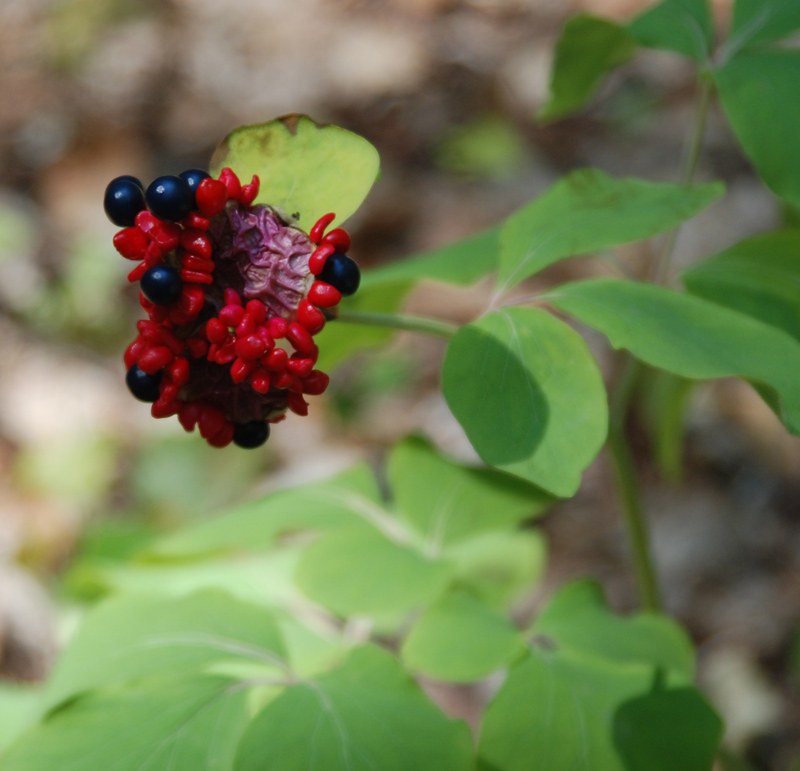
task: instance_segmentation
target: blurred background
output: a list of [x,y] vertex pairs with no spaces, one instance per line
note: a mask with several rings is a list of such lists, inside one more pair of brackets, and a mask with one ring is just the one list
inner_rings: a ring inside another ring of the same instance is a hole
[[[33,681],[45,676],[82,600],[102,594],[89,568],[93,558],[121,559],[154,534],[261,491],[334,472],[363,456],[378,463],[387,447],[413,430],[426,432],[440,448],[464,460],[475,457],[437,389],[442,343],[402,334],[387,349],[354,358],[337,370],[327,396],[313,401],[310,417],[280,424],[264,451],[212,450],[196,436],[185,436],[175,419],[156,421],[126,392],[122,354],[141,314],[124,263],[110,244],[116,229],[103,215],[102,194],[110,178],[130,172],[147,183],[156,176],[206,164],[214,147],[231,128],[295,111],[351,129],[375,143],[382,158],[382,178],[349,226],[360,265],[373,266],[438,246],[496,223],[572,168],[591,164],[611,173],[675,182],[693,107],[693,72],[679,56],[645,52],[611,77],[587,113],[546,127],[533,117],[545,99],[552,48],[567,15],[583,10],[625,20],[648,4],[641,0],[332,0],[0,0],[0,679]],[[800,450],[748,385],[731,381],[702,386],[690,394],[683,480],[665,480],[651,459],[647,430],[658,407],[644,405],[634,432],[667,604],[699,643],[702,684],[726,717],[730,745],[746,751],[756,769],[787,769],[800,741],[800,647],[795,643],[800,617]],[[617,610],[635,608],[636,597],[607,458],[601,456],[587,472],[579,495],[546,515],[550,554],[546,580],[531,604],[568,577],[591,574],[603,581]],[[786,216],[743,158],[717,108],[713,109],[698,177],[725,180],[729,195],[684,227],[675,260],[681,266],[783,221]],[[408,300],[411,311],[467,322],[483,311],[492,286],[488,283],[464,291],[424,285]],[[536,277],[532,288],[610,271],[600,260],[574,260]],[[615,360],[601,338],[588,336],[604,372],[614,374]],[[620,255],[634,272],[653,255],[640,245]],[[724,26],[728,4],[717,3],[718,22]],[[452,710],[464,709],[450,693]]]

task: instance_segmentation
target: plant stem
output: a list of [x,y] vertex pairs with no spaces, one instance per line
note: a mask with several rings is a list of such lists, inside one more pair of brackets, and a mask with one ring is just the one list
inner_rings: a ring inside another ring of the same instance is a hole
[[[688,186],[692,181],[697,168],[704,137],[713,89],[713,83],[709,73],[701,72],[699,76],[699,91],[693,129],[690,142],[686,154],[680,183]],[[668,277],[670,265],[674,252],[680,227],[676,227],[666,235],[653,277],[654,284],[664,284]]]
[[350,310],[340,310],[338,318],[345,323],[384,327],[421,333],[450,339],[458,330],[458,326],[448,322],[422,317],[399,314],[389,314]]
[[625,422],[634,388],[643,368],[641,363],[628,356],[623,371],[612,398],[609,425],[608,444],[615,470],[627,530],[631,545],[642,604],[649,611],[662,612],[660,592],[649,543],[646,521],[640,486],[633,457],[625,435]]

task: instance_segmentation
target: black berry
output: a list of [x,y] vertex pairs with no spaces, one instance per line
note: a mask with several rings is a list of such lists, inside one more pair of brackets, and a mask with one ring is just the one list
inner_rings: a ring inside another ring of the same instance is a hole
[[135,363],[128,371],[126,377],[126,383],[130,391],[135,398],[141,401],[151,403],[157,401],[160,395],[159,389],[162,373],[159,372],[154,375],[149,375],[139,368]]
[[318,278],[322,281],[335,287],[344,296],[352,296],[357,290],[360,283],[360,271],[356,262],[348,256],[340,253],[333,253],[327,259],[323,269]]
[[178,270],[168,265],[158,265],[150,268],[145,272],[140,281],[140,288],[145,297],[151,302],[157,305],[169,305],[175,302],[180,298],[182,290],[182,281]]
[[116,225],[122,227],[130,227],[134,225],[136,216],[139,212],[145,209],[145,198],[142,184],[136,177],[125,175],[113,179],[106,188],[104,199],[104,209],[109,219]]
[[248,449],[259,447],[265,443],[269,437],[270,431],[269,424],[265,421],[256,420],[241,424],[235,426],[233,441],[237,446]]
[[145,194],[145,199],[148,209],[159,219],[176,222],[187,216],[191,211],[194,205],[194,194],[187,181],[177,176],[166,175],[158,178],[149,185]]
[[193,209],[196,205],[196,201],[195,198],[197,187],[203,179],[207,178],[210,176],[207,172],[197,169],[190,169],[179,174],[179,177],[186,181],[192,193],[192,201]]

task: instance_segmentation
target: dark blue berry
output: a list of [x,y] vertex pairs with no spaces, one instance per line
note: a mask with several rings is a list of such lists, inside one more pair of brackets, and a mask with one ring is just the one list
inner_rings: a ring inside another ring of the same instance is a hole
[[104,199],[104,209],[109,219],[116,225],[122,227],[130,227],[134,225],[136,216],[139,212],[145,209],[145,198],[142,184],[136,177],[125,175],[113,179],[106,188]]
[[182,281],[178,270],[168,265],[159,265],[149,268],[143,275],[140,282],[140,288],[145,297],[151,302],[157,305],[169,305],[175,302],[180,298],[182,289]]
[[235,427],[233,441],[237,446],[248,449],[259,447],[265,443],[269,437],[270,431],[269,425],[266,421],[254,420],[243,424],[237,424]]
[[333,253],[327,259],[323,269],[318,278],[322,281],[335,287],[344,296],[352,296],[357,290],[360,283],[360,271],[356,262],[348,256],[340,253]]
[[190,169],[179,174],[179,177],[186,181],[192,193],[193,209],[196,205],[196,200],[195,198],[197,187],[203,179],[207,179],[210,175],[206,172],[198,169]]
[[158,400],[160,395],[159,389],[162,373],[159,372],[154,375],[149,375],[139,368],[135,363],[128,371],[126,377],[126,382],[129,389],[133,396],[140,401],[153,403]]
[[187,216],[194,206],[194,194],[186,180],[177,176],[168,175],[157,178],[149,186],[145,194],[145,200],[148,208],[158,219],[176,222]]

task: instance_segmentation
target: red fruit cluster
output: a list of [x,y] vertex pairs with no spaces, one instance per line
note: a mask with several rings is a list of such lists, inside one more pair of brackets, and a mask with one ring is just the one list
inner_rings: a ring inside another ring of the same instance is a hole
[[[180,222],[161,221],[148,210],[139,211],[134,226],[122,229],[112,239],[117,250],[124,258],[140,262],[127,277],[135,283],[153,266],[165,264],[177,269],[183,282],[179,299],[170,305],[155,305],[140,292],[140,303],[150,318],[137,322],[138,335],[123,356],[127,369],[135,365],[149,376],[160,377],[158,397],[150,410],[155,419],[176,415],[186,431],[197,428],[210,445],[221,448],[233,441],[237,426],[257,421],[276,423],[284,419],[287,409],[301,416],[309,412],[304,396],[324,393],[329,381],[328,375],[314,368],[320,353],[313,336],[321,331],[342,296],[338,289],[315,278],[322,270],[328,255],[348,250],[351,238],[340,227],[324,234],[335,215],[330,213],[319,220],[307,235],[271,207],[252,204],[259,192],[259,178],[244,186],[232,170],[225,168],[217,179],[205,178],[196,186],[196,209]],[[301,258],[291,260],[295,287],[299,263],[301,290],[293,301],[276,303],[266,290],[256,297],[247,277],[250,270],[272,270],[271,280],[280,285],[283,262],[277,256],[271,263],[271,244],[259,244],[250,230],[244,234],[253,254],[232,258],[231,244],[236,235],[230,228],[256,215],[267,216],[282,239],[291,238]]]

